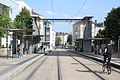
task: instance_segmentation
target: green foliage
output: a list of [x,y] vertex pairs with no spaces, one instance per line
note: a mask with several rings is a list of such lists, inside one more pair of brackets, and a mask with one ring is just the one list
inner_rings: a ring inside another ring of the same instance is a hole
[[105,38],[106,37],[106,33],[105,29],[103,30],[99,30],[99,33],[98,31],[97,36],[94,37],[96,38]]
[[28,29],[32,28],[32,18],[29,11],[24,7],[20,13],[18,14],[20,15],[17,15],[14,21],[14,26],[15,24],[16,28],[23,29]]
[[72,35],[70,35],[72,34],[68,35],[67,40],[67,41],[71,46],[72,42]]
[[55,42],[56,45],[59,45],[61,42],[61,37],[56,37]]
[[106,31],[107,37],[113,39],[113,40],[117,40],[118,36],[120,36],[120,7],[116,8],[113,8],[107,15],[105,22],[104,22],[106,27]]
[[[0,16],[0,29],[9,29],[13,27],[12,24],[11,20],[9,16],[9,12],[10,8],[6,8]],[[4,36],[5,32],[4,31],[0,31],[0,36]]]

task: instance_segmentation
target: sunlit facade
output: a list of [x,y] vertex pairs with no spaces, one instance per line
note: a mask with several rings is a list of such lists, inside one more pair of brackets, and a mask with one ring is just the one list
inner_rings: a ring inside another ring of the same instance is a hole
[[15,19],[16,15],[18,15],[20,11],[19,7],[19,3],[18,5],[14,0],[0,0],[0,14],[5,8],[9,7],[10,9],[9,15],[12,21]]
[[[9,14],[8,14],[10,17],[12,21],[13,22],[16,16],[17,15],[18,15],[20,11],[19,7],[19,3],[18,5],[14,0],[0,0],[0,14],[2,14],[2,13],[6,8],[10,8]],[[2,37],[4,38],[1,38],[1,46],[3,47],[7,47],[7,43],[5,42],[7,42],[6,37]],[[8,47],[10,47],[11,41],[11,37],[9,35],[8,37]]]

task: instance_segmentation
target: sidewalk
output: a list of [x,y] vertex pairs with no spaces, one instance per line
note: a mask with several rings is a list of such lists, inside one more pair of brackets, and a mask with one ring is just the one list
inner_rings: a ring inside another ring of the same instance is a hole
[[[93,52],[88,53],[84,52],[77,52],[74,50],[67,50],[81,55],[91,58],[100,62],[103,62],[103,56],[99,54],[96,54]],[[111,61],[111,64],[112,66],[117,68],[120,69],[120,56],[118,59],[118,54],[120,54],[120,53],[113,53]]]
[[16,57],[12,58],[8,58],[8,59],[5,57],[0,57],[0,80],[5,80],[3,79],[7,80],[6,79],[8,80],[17,74],[22,71],[31,64],[38,59],[44,55],[45,54],[24,54],[22,58],[18,58]]

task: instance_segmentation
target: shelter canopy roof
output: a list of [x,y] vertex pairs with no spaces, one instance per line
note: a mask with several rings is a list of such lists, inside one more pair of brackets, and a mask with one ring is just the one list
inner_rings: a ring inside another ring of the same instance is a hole
[[25,32],[34,32],[36,30],[32,29],[0,29],[0,31],[5,31],[16,32],[20,32],[18,33],[22,32],[20,33]]

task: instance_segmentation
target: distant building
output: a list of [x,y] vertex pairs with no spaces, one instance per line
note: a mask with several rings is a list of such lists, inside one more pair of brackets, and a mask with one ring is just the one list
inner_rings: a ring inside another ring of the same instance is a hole
[[[92,21],[88,23],[89,22],[83,21],[79,21],[81,22],[78,22],[74,24],[73,25],[73,44],[77,46],[79,49],[79,51],[81,47],[82,49],[83,47],[84,51],[89,51],[89,53],[93,44],[92,41],[92,39],[94,39],[97,34],[99,30],[101,30],[105,29],[105,25],[104,27],[103,23],[97,23],[97,21],[93,22]],[[87,44],[91,44],[89,46],[89,50],[86,50]]]
[[56,37],[60,37],[61,39],[61,43],[59,43],[63,45],[67,44],[67,38],[70,33],[62,32],[56,32]]
[[95,19],[95,22],[93,22],[92,27],[92,38],[96,38],[94,37],[98,35],[96,34],[100,31],[98,30],[104,30],[105,28],[104,24],[102,23],[104,22],[98,23]]
[[54,49],[55,45],[56,32],[52,30],[50,34],[51,34],[50,37],[50,49]]
[[[85,23],[81,21],[82,22],[78,22],[74,24],[73,25],[73,41],[76,41],[76,39],[83,39],[84,37],[84,32],[86,25],[86,23]],[[94,39],[97,34],[99,30],[101,30],[105,29],[105,26],[102,24],[103,25],[99,25],[102,23],[99,23],[93,22],[92,25],[92,29],[91,27],[92,31],[91,29],[92,33],[92,35],[91,33],[92,39],[93,37]]]
[[48,21],[46,22],[44,22],[44,45],[49,49],[53,49],[55,45],[55,40],[56,34],[53,29],[52,24]]

